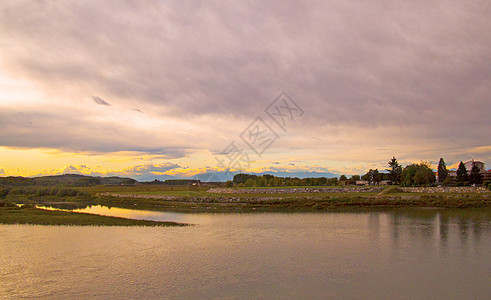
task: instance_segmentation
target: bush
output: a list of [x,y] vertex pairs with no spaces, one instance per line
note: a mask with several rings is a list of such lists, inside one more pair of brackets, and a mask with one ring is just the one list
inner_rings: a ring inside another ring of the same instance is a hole
[[79,192],[78,190],[67,188],[63,188],[58,191],[57,196],[62,197],[77,196]]
[[3,200],[4,201],[0,201],[0,207],[17,207],[17,205],[9,201]]
[[86,197],[90,196],[90,193],[83,191],[77,191],[77,196],[82,197]]
[[443,186],[450,186],[452,181],[450,176],[447,176],[443,182],[442,183]]
[[10,188],[6,187],[0,186],[0,198],[6,198],[4,197],[8,195],[6,194],[10,194],[9,193]]

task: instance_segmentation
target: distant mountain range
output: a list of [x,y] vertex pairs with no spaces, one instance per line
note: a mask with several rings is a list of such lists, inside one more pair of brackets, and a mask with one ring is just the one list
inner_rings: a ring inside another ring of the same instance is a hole
[[[114,176],[110,177],[92,176],[76,174],[71,174],[55,175],[35,177],[24,177],[18,176],[0,177],[0,185],[7,186],[63,186],[80,187],[98,185],[128,185],[140,182],[147,182],[147,183],[160,181],[160,183],[166,180],[175,180],[179,179],[188,180],[200,180],[203,182],[224,182],[228,180],[232,180],[235,173],[223,172],[215,172],[213,173],[199,174],[190,178],[178,178],[167,175],[156,176],[141,178],[138,181],[134,179],[126,177],[120,177]],[[279,177],[296,177],[300,178],[315,177],[324,177],[329,178],[338,176],[328,172],[267,172],[263,173],[249,173],[253,175],[262,175],[267,174]]]

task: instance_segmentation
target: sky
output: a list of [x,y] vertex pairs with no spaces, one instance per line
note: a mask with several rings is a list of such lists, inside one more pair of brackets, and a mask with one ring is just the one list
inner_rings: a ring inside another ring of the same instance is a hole
[[331,176],[363,174],[370,168],[385,169],[390,158],[394,155],[402,165],[426,161],[436,164],[442,156],[450,168],[470,159],[491,163],[491,2],[455,0],[395,1],[283,1],[15,1],[1,0],[0,5],[0,176],[35,176],[70,173],[104,176],[125,176],[141,180],[184,178],[215,173],[222,179],[238,171],[286,176]]

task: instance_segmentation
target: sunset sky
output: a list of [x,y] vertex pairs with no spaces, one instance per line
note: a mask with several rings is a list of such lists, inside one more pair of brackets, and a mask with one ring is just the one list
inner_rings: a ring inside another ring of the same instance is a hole
[[[462,160],[476,159],[491,164],[491,1],[378,1],[127,1],[2,1],[0,5],[0,176],[33,176],[70,173],[104,176],[115,175],[144,180],[179,178],[225,170],[218,161],[230,159],[223,152],[232,145],[250,157],[243,171],[288,176],[329,176],[363,174],[370,168],[385,169],[390,158],[395,155],[403,165],[424,160],[437,164],[440,156],[453,168]],[[249,137],[247,129],[258,117],[275,138],[259,156],[243,139]],[[265,110],[280,96],[278,103],[297,104],[296,110],[285,111],[285,124],[278,123]]]

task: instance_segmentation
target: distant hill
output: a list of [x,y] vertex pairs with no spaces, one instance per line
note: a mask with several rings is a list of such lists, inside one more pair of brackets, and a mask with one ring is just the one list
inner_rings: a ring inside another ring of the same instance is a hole
[[97,185],[103,184],[104,185],[120,185],[135,184],[136,180],[130,178],[113,176],[111,177],[107,177],[91,176],[75,174],[65,174],[61,175],[45,176],[31,178],[10,176],[8,177],[0,177],[0,185],[7,186],[64,186],[79,187]]

